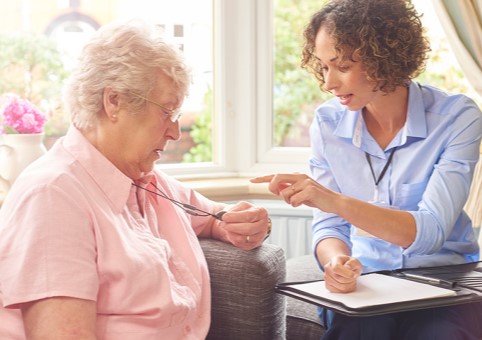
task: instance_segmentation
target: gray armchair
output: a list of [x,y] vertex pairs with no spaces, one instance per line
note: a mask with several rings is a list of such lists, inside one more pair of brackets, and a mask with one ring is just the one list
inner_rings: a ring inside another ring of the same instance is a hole
[[266,243],[254,250],[248,251],[242,250],[228,244],[213,240],[203,239],[201,245],[207,260],[211,277],[212,295],[212,324],[207,339],[212,340],[300,340],[320,339],[324,331],[318,321],[315,306],[288,298],[274,292],[274,286],[281,282],[319,278],[321,274],[314,260],[308,256],[286,262],[283,249],[279,246]]

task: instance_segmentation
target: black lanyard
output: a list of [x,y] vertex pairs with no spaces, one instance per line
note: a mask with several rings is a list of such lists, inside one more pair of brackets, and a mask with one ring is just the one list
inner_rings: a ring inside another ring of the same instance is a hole
[[391,152],[387,161],[378,178],[379,179],[376,178],[371,161],[370,155],[366,152],[365,153],[366,158],[369,165],[375,185],[376,188],[384,176],[388,168],[388,167],[392,160],[394,154],[396,150],[396,147],[394,147]]

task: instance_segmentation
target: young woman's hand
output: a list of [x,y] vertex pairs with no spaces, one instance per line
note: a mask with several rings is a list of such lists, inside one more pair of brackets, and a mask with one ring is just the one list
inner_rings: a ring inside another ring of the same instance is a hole
[[269,183],[268,188],[273,194],[280,196],[289,204],[295,207],[302,205],[317,208],[326,212],[336,213],[336,206],[337,198],[339,198],[340,194],[328,189],[317,182],[310,177],[304,174],[274,174],[270,175],[257,177],[250,180],[253,183]]
[[331,259],[328,263],[324,265],[325,273],[325,281],[326,287],[329,291],[337,293],[348,293],[354,291],[356,288],[357,280],[362,272],[362,265],[359,260],[353,257],[345,255],[337,255]]

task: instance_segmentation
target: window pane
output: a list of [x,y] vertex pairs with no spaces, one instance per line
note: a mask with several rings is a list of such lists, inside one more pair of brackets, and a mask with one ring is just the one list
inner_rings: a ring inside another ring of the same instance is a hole
[[[313,76],[300,68],[301,52],[303,41],[303,31],[312,14],[321,8],[323,1],[315,0],[273,0],[274,16],[274,58],[273,101],[274,114],[273,125],[273,145],[284,147],[294,146],[303,147],[309,146],[309,126],[313,118],[313,111],[320,104],[330,98],[330,94],[321,92]],[[479,98],[464,76],[451,50],[440,24],[432,7],[432,2],[425,0],[412,0],[419,13],[424,13],[422,20],[427,30],[432,49],[426,70],[417,80],[452,92],[465,93],[481,103]]]
[[312,121],[314,109],[322,102],[329,98],[329,94],[321,92],[315,78],[300,66],[303,41],[303,30],[313,13],[321,7],[324,1],[314,0],[274,0],[274,7],[274,86],[273,90],[274,126],[273,146],[292,146],[305,147],[309,146],[308,128]]
[[187,61],[193,72],[193,84],[183,106],[184,115],[181,120],[182,137],[180,141],[171,143],[161,158],[160,163],[199,162],[209,162],[213,160],[211,127],[213,75],[213,0],[132,0],[93,1],[25,0],[4,2],[0,15],[0,94],[15,93],[30,100],[47,114],[49,118],[45,128],[46,143],[49,148],[54,140],[66,133],[69,123],[68,114],[64,111],[61,101],[61,89],[63,81],[75,65],[76,57],[87,39],[98,27],[111,21],[141,18],[158,25],[163,28],[168,40],[175,43],[184,51]]

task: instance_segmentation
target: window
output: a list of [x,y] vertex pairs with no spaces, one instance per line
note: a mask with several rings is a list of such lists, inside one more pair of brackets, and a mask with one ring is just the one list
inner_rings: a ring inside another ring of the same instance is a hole
[[93,32],[102,25],[115,20],[125,20],[131,18],[142,18],[155,24],[162,28],[168,40],[176,44],[184,52],[193,72],[193,84],[183,106],[184,115],[181,121],[182,138],[180,142],[171,143],[161,159],[160,163],[201,162],[209,162],[213,161],[212,144],[212,108],[214,67],[213,62],[213,0],[180,0],[175,2],[168,0],[113,0],[107,8],[102,2],[92,1],[24,0],[26,1],[6,3],[0,15],[0,35],[4,44],[0,53],[0,75],[3,80],[0,84],[0,93],[13,92],[30,100],[50,116],[45,129],[47,147],[51,146],[52,142],[65,133],[69,124],[68,113],[64,111],[61,102],[61,84],[75,65],[75,60],[83,45]]
[[[0,33],[23,32],[45,33],[48,26],[53,35],[66,47],[65,41],[83,41],[96,26],[110,21],[134,16],[154,21],[163,27],[167,35],[181,47],[194,70],[194,83],[184,108],[189,114],[181,120],[185,123],[182,140],[171,144],[159,166],[169,173],[181,177],[254,175],[260,173],[283,172],[307,172],[310,153],[307,128],[311,122],[314,108],[330,96],[319,91],[317,81],[299,66],[303,29],[313,12],[323,4],[317,0],[116,0],[108,2],[86,0],[74,1],[42,0],[6,1],[0,14]],[[448,90],[473,93],[452,58],[450,62],[442,65],[455,68],[448,70],[429,66],[424,78],[431,73],[434,77],[420,80],[442,87],[440,81],[458,86]],[[52,86],[44,87],[39,102],[50,110],[59,110],[59,101],[45,99],[60,93],[59,85],[71,65],[65,61],[62,65],[50,65],[57,70]],[[52,135],[62,135],[66,122],[66,115],[56,115],[49,128]],[[449,47],[442,37],[432,39],[434,49],[448,54]],[[422,5],[427,17],[435,15],[427,0],[413,0]],[[441,31],[436,20],[426,24],[437,33]],[[5,80],[14,79],[0,75],[0,93],[4,91]],[[435,59],[446,61],[447,56],[439,54]],[[190,156],[184,156],[193,146],[197,147]],[[0,47],[0,64],[5,52]],[[69,13],[81,13],[75,19]]]

